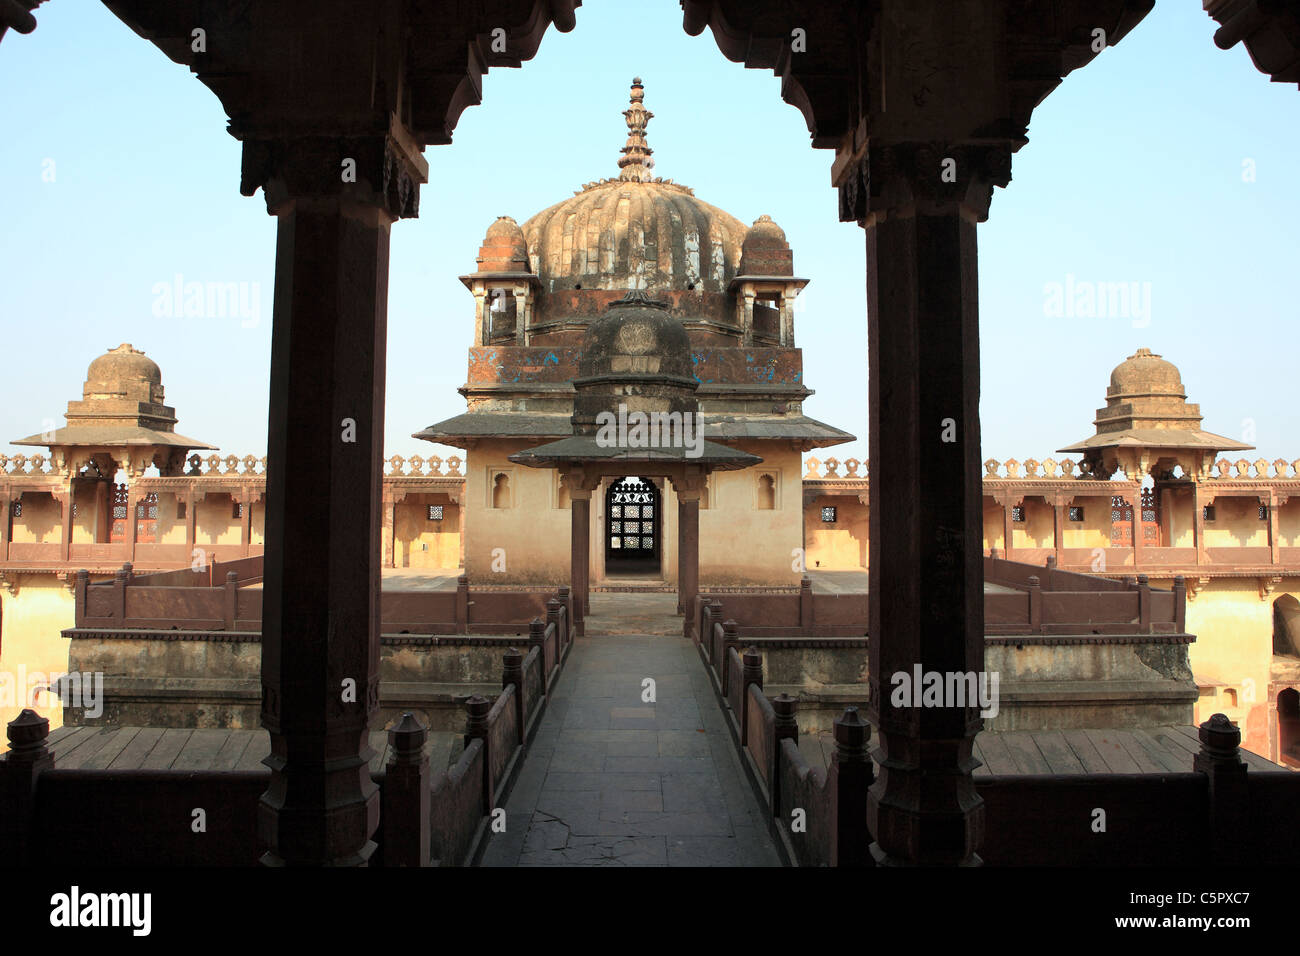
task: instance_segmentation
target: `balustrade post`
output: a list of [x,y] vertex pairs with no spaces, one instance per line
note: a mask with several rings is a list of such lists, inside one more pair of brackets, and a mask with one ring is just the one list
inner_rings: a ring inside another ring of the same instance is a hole
[[1042,594],[1039,576],[1031,575],[1028,579],[1027,593],[1028,597],[1029,624],[1030,634],[1043,634],[1042,607]]
[[493,703],[481,695],[476,694],[469,697],[465,702],[467,713],[467,726],[464,738],[464,744],[467,749],[474,740],[482,740],[483,780],[484,791],[482,811],[485,816],[491,816],[494,800],[494,782],[492,770],[492,747],[489,729],[488,716]]
[[223,601],[224,617],[224,627],[226,631],[235,631],[238,608],[238,576],[236,572],[231,571],[226,574],[224,589]]
[[13,866],[30,866],[39,863],[32,827],[35,816],[36,792],[39,777],[45,770],[54,769],[54,759],[46,744],[49,732],[49,720],[30,709],[25,709],[6,726],[10,750],[0,757],[0,842],[6,854]]
[[1198,734],[1201,744],[1200,752],[1194,756],[1193,765],[1195,771],[1206,774],[1208,779],[1209,823],[1212,859],[1215,865],[1241,864],[1249,860],[1249,809],[1247,767],[1240,757],[1240,730],[1223,714],[1216,714],[1200,725]]
[[1186,622],[1185,618],[1186,612],[1186,585],[1184,576],[1179,575],[1174,578],[1173,590],[1174,600],[1174,621],[1176,631],[1181,634],[1185,632]]
[[126,589],[131,579],[131,565],[127,563],[115,573],[113,583],[114,589],[113,620],[121,625],[126,619]]
[[[773,739],[769,743],[773,751],[768,762],[770,778],[768,782],[772,815],[779,817],[783,816],[781,801],[781,774],[782,740],[791,739],[797,746],[799,733],[796,712],[797,700],[787,694],[783,693],[771,700],[775,715]],[[748,666],[749,652],[746,653],[746,661]],[[758,678],[761,683],[761,664]],[[745,697],[747,711],[748,692]]]
[[1151,596],[1148,576],[1140,573],[1137,577],[1137,588],[1139,599],[1139,633],[1151,633],[1152,626],[1151,613]]
[[534,647],[538,648],[541,674],[541,688],[543,693],[547,693],[547,678],[549,671],[546,660],[545,635],[546,624],[539,618],[535,618],[530,622],[528,643],[530,651]]
[[739,704],[741,713],[737,715],[741,730],[741,744],[743,748],[748,742],[748,716],[749,712],[748,701],[749,696],[748,691],[751,684],[756,685],[761,689],[763,684],[762,657],[756,648],[752,646],[745,651],[742,660],[743,666],[742,670],[741,691],[739,698]]
[[85,618],[88,581],[88,571],[84,569],[79,569],[76,574],[74,589],[74,626],[78,628],[83,627]]
[[425,749],[428,729],[409,711],[403,713],[399,722],[387,732],[391,755],[386,765],[382,796],[383,813],[381,817],[384,866],[389,867],[407,866],[422,867],[430,865],[431,843],[431,827],[430,820],[431,798],[430,784],[431,768]]
[[724,635],[720,662],[718,663],[722,692],[724,699],[729,694],[729,649],[734,648],[739,649],[738,624],[733,618],[723,622]]
[[829,807],[833,827],[830,866],[851,867],[871,866],[875,864],[870,852],[871,837],[867,819],[868,792],[874,781],[874,771],[868,748],[871,732],[870,725],[862,719],[857,708],[850,705],[834,723],[835,748],[827,776]]
[[556,637],[555,649],[556,657],[555,664],[558,665],[562,656],[565,641],[565,637],[560,619],[561,602],[555,598],[547,600],[546,611],[546,623],[548,627],[554,625]]
[[456,618],[456,633],[461,634],[468,633],[469,584],[467,576],[462,575],[457,578],[457,590],[455,610]]
[[806,574],[800,580],[799,603],[800,630],[806,631],[814,625],[814,612],[813,593],[811,587],[811,579]]
[[503,693],[509,687],[514,686],[514,709],[518,731],[518,742],[522,745],[526,736],[525,728],[526,708],[524,698],[524,678],[522,665],[523,655],[518,649],[512,647],[504,654],[504,662],[502,682]]

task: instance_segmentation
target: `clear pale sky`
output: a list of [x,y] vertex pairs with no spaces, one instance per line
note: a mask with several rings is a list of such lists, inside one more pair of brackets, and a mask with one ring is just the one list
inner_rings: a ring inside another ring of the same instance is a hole
[[[1066,80],[1036,111],[1008,190],[996,190],[989,221],[979,228],[983,457],[1041,458],[1089,434],[1112,368],[1141,346],[1178,364],[1191,401],[1200,403],[1206,430],[1253,442],[1269,460],[1300,458],[1300,415],[1296,407],[1297,322],[1300,318],[1300,93],[1257,72],[1243,47],[1220,52],[1211,39],[1216,25],[1195,3],[1164,0],[1127,39]],[[109,348],[128,341],[158,362],[180,432],[239,455],[265,453],[275,227],[261,196],[239,196],[240,147],[214,94],[91,0],[61,0],[37,10],[39,26],[30,37],[9,32],[0,46],[0,325],[3,329],[0,442],[39,432],[47,418],[62,426],[67,400],[79,397],[87,363]],[[484,230],[500,214],[522,221],[594,179],[615,175],[631,76],[644,79],[656,174],[674,179],[747,223],[768,213],[786,230],[798,273],[811,279],[795,322],[812,396],[805,412],[856,434],[861,441],[822,454],[866,458],[867,407],[864,241],[858,226],[838,222],[828,151],[812,150],[801,114],[781,101],[775,76],[726,61],[709,35],[686,36],[678,3],[586,0],[572,34],[549,31],[537,56],[520,70],[492,70],[484,81],[484,104],[463,114],[452,145],[427,150],[432,182],[421,190],[420,217],[393,227],[390,291],[386,453],[450,455],[409,435],[461,410],[474,301],[455,277],[471,270]],[[157,316],[158,293],[180,274],[185,282],[239,283],[258,292],[257,318]],[[1122,318],[1051,314],[1048,286],[1127,282],[1150,290],[1150,311]],[[1243,181],[1248,159],[1256,180]]]

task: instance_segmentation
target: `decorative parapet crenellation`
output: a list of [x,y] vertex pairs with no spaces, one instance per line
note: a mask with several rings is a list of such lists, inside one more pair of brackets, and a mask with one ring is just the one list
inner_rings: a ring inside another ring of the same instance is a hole
[[[985,480],[1022,480],[1065,479],[1106,480],[1091,473],[1089,462],[1049,458],[1041,460],[1030,458],[1022,461],[1014,458],[1001,461],[991,458],[983,462]],[[1243,458],[1235,460],[1218,459],[1208,468],[1204,481],[1221,481],[1300,480],[1300,459],[1289,461],[1279,458],[1272,461],[1262,458],[1252,461]],[[841,462],[834,458],[821,459],[811,456],[804,459],[804,480],[818,480],[868,477],[868,462],[851,459]],[[842,463],[845,474],[838,472]]]

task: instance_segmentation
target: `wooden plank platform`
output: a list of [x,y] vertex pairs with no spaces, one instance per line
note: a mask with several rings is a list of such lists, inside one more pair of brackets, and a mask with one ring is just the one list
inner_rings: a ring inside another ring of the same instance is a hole
[[[54,755],[56,767],[68,769],[123,770],[138,769],[207,771],[270,772],[262,762],[270,752],[269,734],[264,730],[196,729],[96,726],[92,727],[63,727],[51,732],[48,745]],[[430,733],[426,748],[434,772],[445,770],[462,752],[462,734],[445,732]],[[389,757],[386,730],[370,731],[369,743],[373,753],[369,765],[372,772],[379,772]]]
[[[978,777],[1005,775],[1053,775],[1163,773],[1193,773],[1193,759],[1200,747],[1196,727],[1161,727],[1149,729],[1124,730],[1108,729],[995,732],[981,732],[974,741],[974,756],[984,764],[973,772]],[[1242,750],[1242,758],[1253,772],[1292,772],[1255,753]],[[801,737],[800,748],[811,761],[820,749],[805,737]],[[823,752],[827,763],[834,747],[829,735],[817,734]]]

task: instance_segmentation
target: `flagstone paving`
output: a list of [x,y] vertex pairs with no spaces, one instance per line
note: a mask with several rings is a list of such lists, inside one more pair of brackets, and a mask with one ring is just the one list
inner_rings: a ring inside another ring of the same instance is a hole
[[[746,780],[706,673],[692,644],[680,636],[658,635],[589,636],[576,642],[506,806],[506,832],[493,835],[482,860],[483,866],[780,866],[760,808]],[[643,700],[643,680],[654,679],[654,700]],[[603,630],[599,613],[589,620],[589,633]],[[667,594],[667,613],[675,598]]]

